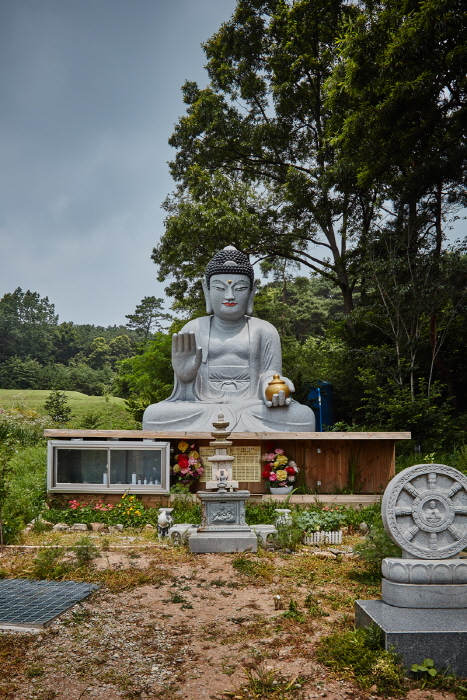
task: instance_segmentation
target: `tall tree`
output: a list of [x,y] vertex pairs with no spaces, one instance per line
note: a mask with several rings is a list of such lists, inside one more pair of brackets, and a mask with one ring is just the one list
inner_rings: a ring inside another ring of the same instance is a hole
[[195,278],[208,257],[223,243],[232,243],[241,249],[260,257],[271,256],[293,260],[326,276],[340,287],[347,313],[353,309],[353,290],[356,278],[350,264],[354,242],[368,230],[373,219],[376,193],[357,186],[349,171],[336,167],[334,150],[326,135],[330,114],[325,104],[324,86],[334,67],[337,56],[336,38],[344,19],[356,13],[355,7],[342,0],[239,0],[234,14],[204,46],[208,61],[207,68],[211,82],[205,90],[188,81],[183,88],[184,99],[188,106],[187,116],[181,118],[169,143],[179,150],[171,166],[172,176],[180,184],[176,194],[167,200],[167,230],[159,246],[154,249],[153,258],[160,267],[160,280],[174,274],[175,282],[168,290],[181,297],[187,290],[186,279]]
[[138,304],[134,313],[125,316],[129,319],[126,325],[130,329],[142,335],[144,342],[148,339],[151,333],[161,331],[163,323],[172,319],[171,315],[164,312],[163,307],[163,299],[152,296],[142,298],[144,299]]
[[52,357],[52,330],[57,325],[58,317],[55,313],[54,305],[49,302],[48,297],[41,298],[37,292],[25,291],[18,287],[14,292],[5,294],[0,301],[0,362],[14,356],[23,358],[30,357],[44,363]]
[[[327,83],[327,106],[332,113],[328,132],[339,162],[352,163],[358,183],[365,188],[375,188],[385,196],[380,218],[371,232],[365,263],[362,267],[366,291],[363,317],[393,343],[396,358],[395,379],[400,386],[410,381],[410,395],[414,398],[416,376],[424,375],[429,394],[434,369],[453,395],[453,378],[443,357],[448,330],[465,299],[467,281],[463,248],[446,251],[446,232],[450,223],[467,203],[467,116],[466,112],[467,14],[465,3],[460,0],[385,0],[375,3],[370,0],[359,4],[355,14],[347,23],[339,43],[340,59]],[[421,358],[424,353],[429,360],[428,368]]]

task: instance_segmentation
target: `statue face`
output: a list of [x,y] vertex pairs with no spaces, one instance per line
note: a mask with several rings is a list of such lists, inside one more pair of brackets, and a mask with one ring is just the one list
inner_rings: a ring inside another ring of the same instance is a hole
[[235,321],[239,320],[244,316],[246,312],[251,291],[249,278],[245,275],[225,274],[214,274],[210,280],[210,289],[206,290],[208,294],[214,315],[225,321]]

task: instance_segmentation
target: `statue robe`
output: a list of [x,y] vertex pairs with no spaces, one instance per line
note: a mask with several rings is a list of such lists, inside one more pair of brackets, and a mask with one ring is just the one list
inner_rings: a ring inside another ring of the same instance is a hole
[[[245,363],[240,367],[224,367],[210,364],[211,326],[213,315],[195,319],[184,326],[181,332],[191,332],[195,334],[197,347],[202,348],[202,360],[194,381],[184,382],[176,376],[172,395],[166,400],[148,407],[143,416],[143,430],[208,432],[221,411],[230,424],[229,430],[239,432],[292,432],[315,431],[314,414],[310,408],[293,401],[288,406],[267,407],[264,402],[264,389],[275,373],[282,373],[281,343],[277,330],[266,321],[253,317],[245,317],[246,325],[237,338],[244,346]],[[225,376],[224,388],[218,388],[223,382],[219,375],[223,371]],[[230,337],[227,332],[224,342],[228,348]],[[235,343],[235,331],[232,335],[232,343]],[[217,381],[212,381],[215,374]]]

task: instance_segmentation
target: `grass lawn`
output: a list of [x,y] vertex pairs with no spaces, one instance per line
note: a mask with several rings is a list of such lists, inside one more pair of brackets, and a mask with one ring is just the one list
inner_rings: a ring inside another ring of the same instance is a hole
[[[130,429],[138,427],[126,408],[124,399],[111,396],[89,396],[76,391],[65,391],[69,406],[73,412],[69,427],[80,427],[118,429]],[[47,415],[44,404],[51,390],[7,389],[0,389],[0,408],[9,408],[18,403],[24,403],[26,407],[34,409],[41,415]],[[88,422],[89,426],[82,426],[83,419]]]

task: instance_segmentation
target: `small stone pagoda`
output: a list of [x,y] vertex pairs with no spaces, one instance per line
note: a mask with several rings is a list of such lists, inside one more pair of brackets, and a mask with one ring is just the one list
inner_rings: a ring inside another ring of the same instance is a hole
[[190,551],[197,553],[207,553],[253,551],[257,551],[257,536],[245,522],[245,502],[250,496],[250,492],[246,490],[238,490],[238,483],[232,479],[232,464],[234,457],[227,455],[228,449],[232,443],[228,438],[231,434],[226,429],[230,424],[224,420],[223,414],[219,414],[218,420],[212,424],[216,430],[210,434],[215,439],[209,443],[215,450],[215,454],[208,459],[212,464],[212,471],[211,480],[207,481],[206,491],[197,492],[197,497],[201,500],[202,508],[201,526],[189,538]]

